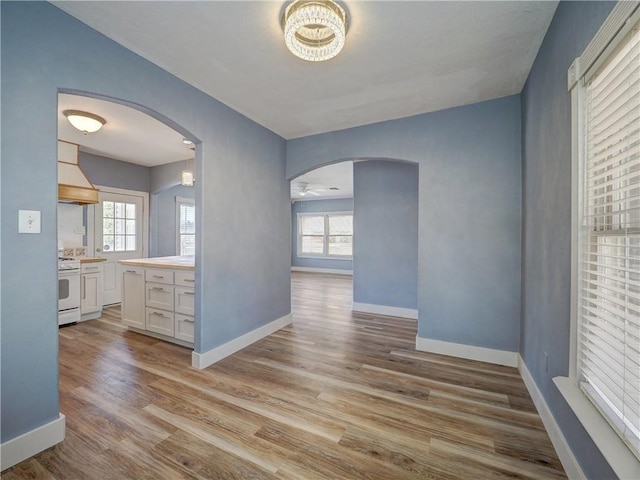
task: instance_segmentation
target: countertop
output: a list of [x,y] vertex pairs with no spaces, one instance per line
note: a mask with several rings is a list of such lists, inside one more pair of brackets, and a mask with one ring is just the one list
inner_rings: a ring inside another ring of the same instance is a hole
[[98,257],[78,257],[81,263],[93,263],[102,262],[106,261],[106,258]]
[[170,256],[166,257],[157,257],[136,259],[124,260],[120,260],[119,263],[126,265],[134,266],[153,267],[186,270],[194,270],[195,266],[194,261],[194,256]]

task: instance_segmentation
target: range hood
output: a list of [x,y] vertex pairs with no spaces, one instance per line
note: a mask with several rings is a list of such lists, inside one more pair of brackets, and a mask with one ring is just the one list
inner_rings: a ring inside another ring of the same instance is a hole
[[79,152],[79,146],[69,142],[58,140],[58,198],[59,202],[79,204],[95,204],[99,202],[98,197],[98,191],[88,179],[80,167],[78,162]]

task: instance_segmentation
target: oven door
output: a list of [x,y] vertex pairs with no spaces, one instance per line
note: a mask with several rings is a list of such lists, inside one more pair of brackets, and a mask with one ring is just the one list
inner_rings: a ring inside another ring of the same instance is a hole
[[72,309],[80,307],[80,270],[70,270],[68,271],[59,271],[58,278],[58,310],[60,311]]

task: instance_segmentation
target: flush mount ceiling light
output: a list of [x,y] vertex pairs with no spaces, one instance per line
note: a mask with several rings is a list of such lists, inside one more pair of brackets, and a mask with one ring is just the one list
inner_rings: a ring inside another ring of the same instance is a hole
[[97,115],[82,111],[74,110],[64,110],[63,114],[73,126],[84,134],[97,132],[106,122],[105,119]]
[[282,20],[286,45],[293,54],[302,59],[309,61],[323,61],[331,59],[341,51],[344,45],[347,26],[347,18],[344,9],[332,0],[294,0],[285,10]]

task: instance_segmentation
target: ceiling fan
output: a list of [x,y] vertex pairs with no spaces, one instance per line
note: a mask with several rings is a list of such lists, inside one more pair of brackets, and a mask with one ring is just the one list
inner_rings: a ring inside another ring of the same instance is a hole
[[316,197],[320,196],[320,193],[318,193],[326,190],[326,188],[311,188],[307,182],[300,182],[297,186],[297,192],[301,197],[305,197],[308,195],[312,195]]

